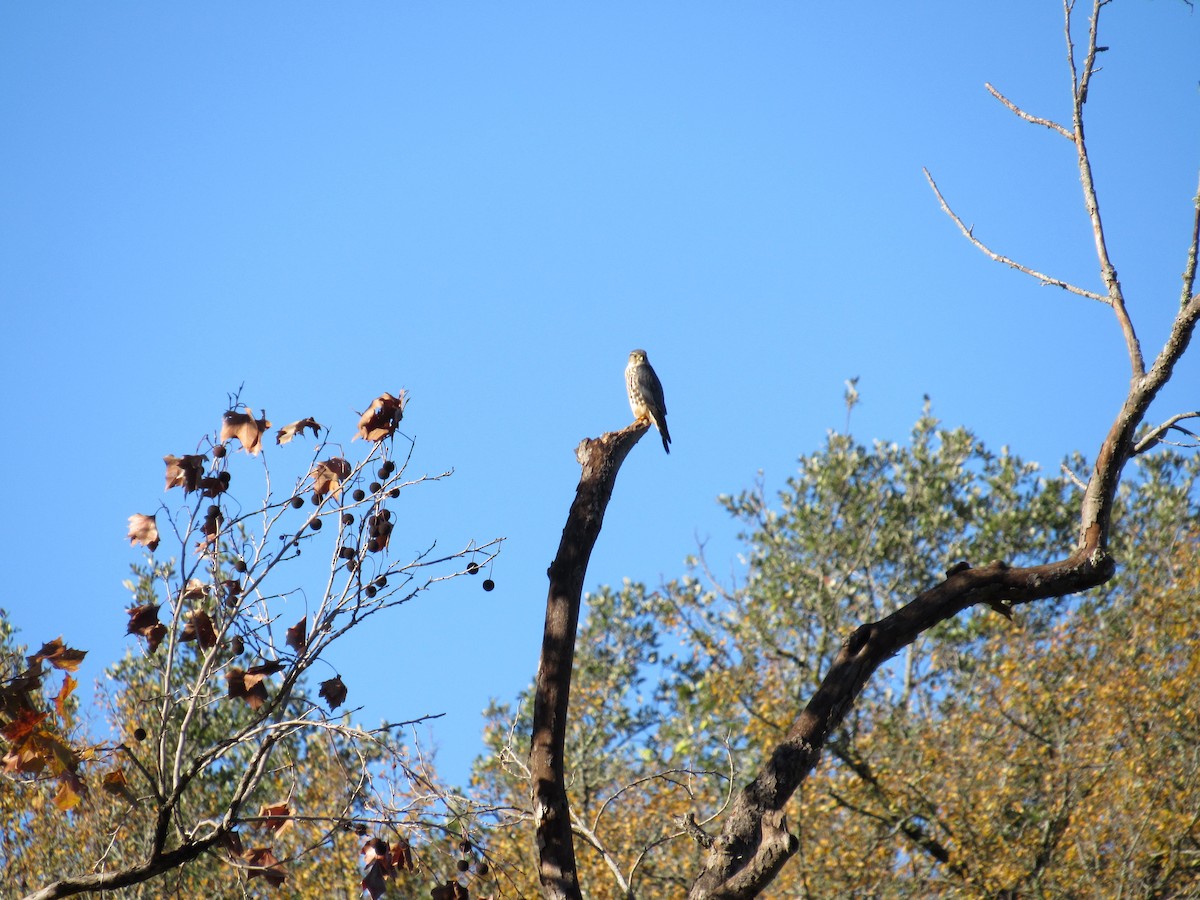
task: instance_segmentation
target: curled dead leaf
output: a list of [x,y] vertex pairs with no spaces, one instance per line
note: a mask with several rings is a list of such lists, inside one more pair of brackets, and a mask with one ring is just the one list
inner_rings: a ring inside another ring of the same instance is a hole
[[346,699],[348,691],[339,674],[333,678],[325,681],[320,684],[319,696],[327,701],[331,711],[342,705]]
[[64,812],[73,808],[81,802],[86,792],[86,786],[76,773],[67,771],[59,774],[59,787],[53,801],[57,809]]
[[281,863],[270,848],[261,847],[251,849],[244,852],[242,857],[246,862],[250,877],[261,877],[273,887],[280,887],[286,879],[286,874]]
[[392,856],[391,860],[394,867],[398,869],[405,869],[413,872],[415,868],[412,855],[411,846],[407,840],[403,838],[398,838],[392,849]]
[[216,632],[210,616],[204,610],[195,610],[189,615],[189,619],[180,635],[180,641],[187,642],[198,640],[202,649],[206,650],[215,646],[217,642]]
[[253,710],[259,709],[266,701],[268,697],[262,676],[249,676],[246,671],[238,667],[232,667],[225,675],[227,683],[227,696],[231,699],[244,699]]
[[197,489],[200,485],[203,475],[207,456],[198,454],[188,454],[181,457],[170,455],[164,456],[163,460],[166,465],[166,491],[174,487],[183,487],[185,495]]
[[362,889],[368,892],[373,900],[378,900],[386,891],[386,879],[395,876],[395,870],[392,865],[392,861],[387,842],[374,836],[364,844],[360,852],[365,868],[364,877],[361,883]]
[[279,804],[269,805],[263,805],[260,809],[257,825],[262,828],[268,829],[277,832],[281,832],[292,824],[291,813],[288,803],[284,802]]
[[224,413],[220,438],[222,442],[232,438],[238,439],[244,449],[252,455],[257,455],[261,449],[261,440],[263,432],[272,425],[263,412],[262,418],[255,419],[247,406],[245,412],[239,412],[235,410],[230,410]]
[[328,494],[332,493],[335,498],[340,498],[341,483],[351,472],[352,468],[348,461],[339,457],[334,457],[316,464],[310,473],[313,480],[313,495],[318,501],[322,499]]
[[118,769],[108,773],[103,777],[101,786],[104,791],[114,796],[119,797],[132,806],[139,806],[139,800],[130,789],[127,781],[122,770]]
[[207,594],[207,585],[203,582],[195,578],[191,578],[185,585],[181,594],[181,599],[186,600],[196,600],[201,599]]
[[146,638],[148,646],[148,652],[154,653],[167,633],[167,627],[158,621],[159,604],[146,604],[133,607],[127,610],[130,617],[130,621],[127,628],[127,634],[133,634]]
[[155,515],[134,514],[129,517],[128,537],[131,544],[140,544],[146,546],[153,553],[156,549],[160,542],[159,534],[157,528]]
[[43,660],[58,669],[72,672],[76,671],[86,655],[86,651],[81,651],[64,646],[61,636],[52,641],[44,643],[41,649],[36,653],[27,657],[27,662],[30,667],[34,667]]
[[298,652],[302,652],[306,645],[307,616],[305,616],[294,625],[287,629],[286,636],[286,644]]
[[407,398],[407,392],[402,389],[397,397],[386,391],[374,400],[360,418],[356,438],[360,437],[377,442],[389,437],[394,433],[403,417],[403,413]]
[[310,417],[290,423],[279,430],[276,435],[277,444],[281,445],[289,442],[293,437],[302,436],[305,430],[311,428],[314,438],[319,437],[319,433],[323,426]]
[[215,476],[209,476],[201,479],[198,485],[204,497],[214,498],[228,489],[229,481],[228,479]]

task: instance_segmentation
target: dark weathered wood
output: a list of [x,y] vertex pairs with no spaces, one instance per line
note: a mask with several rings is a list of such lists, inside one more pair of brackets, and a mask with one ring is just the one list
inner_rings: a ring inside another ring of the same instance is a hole
[[530,758],[531,790],[535,813],[539,876],[544,897],[556,900],[581,899],[565,783],[564,748],[574,650],[583,587],[588,563],[622,462],[648,428],[648,424],[635,424],[621,431],[582,441],[575,452],[583,470],[557,552],[548,570],[549,586],[542,652],[536,678]]

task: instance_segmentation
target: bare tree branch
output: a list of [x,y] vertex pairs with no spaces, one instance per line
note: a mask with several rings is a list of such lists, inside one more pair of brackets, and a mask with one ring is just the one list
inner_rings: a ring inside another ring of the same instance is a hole
[[1168,431],[1172,429],[1178,430],[1194,438],[1198,437],[1189,430],[1177,425],[1182,420],[1200,417],[1200,411],[1192,411],[1174,415],[1146,433],[1138,440],[1132,451],[1135,455],[1145,452],[1160,443],[1166,443],[1162,436]]
[[991,83],[985,83],[985,88],[1008,109],[1020,118],[1030,123],[1040,125],[1057,132],[1074,143],[1074,134],[1063,126],[1051,120],[1035,116],[1023,110],[1001,93]]
[[1180,303],[1182,308],[1195,298],[1193,294],[1197,269],[1197,258],[1200,247],[1200,186],[1198,186],[1196,195],[1193,200],[1194,211],[1192,234],[1183,274],[1183,285]]
[[928,170],[924,168],[922,170],[937,198],[942,209],[955,223],[970,242],[991,259],[1009,266],[1036,279],[1044,285],[1058,287],[1083,297],[1111,305],[1111,298],[1101,294],[1081,288],[1028,267],[1004,255],[995,252],[973,235],[973,227],[968,227],[956,213],[951,209]]
[[1065,33],[1072,70],[1073,92],[1073,130],[1082,187],[1087,211],[1091,224],[1102,278],[1107,290],[1108,302],[1113,309],[1125,339],[1133,378],[1140,378],[1145,372],[1145,365],[1134,327],[1128,314],[1118,276],[1109,256],[1089,155],[1085,141],[1083,108],[1086,101],[1091,79],[1096,70],[1097,36],[1100,10],[1109,0],[1093,0],[1093,8],[1089,23],[1088,46],[1081,75],[1077,79],[1074,58],[1075,49],[1071,34],[1071,16],[1073,0],[1064,3]]

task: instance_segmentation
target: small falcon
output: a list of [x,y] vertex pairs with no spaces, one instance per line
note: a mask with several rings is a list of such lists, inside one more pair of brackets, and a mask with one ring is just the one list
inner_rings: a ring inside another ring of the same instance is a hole
[[671,440],[667,425],[666,416],[667,411],[661,382],[649,362],[645,351],[640,349],[631,351],[625,373],[629,400],[634,416],[639,422],[648,420],[656,426],[661,434],[664,449],[668,454]]

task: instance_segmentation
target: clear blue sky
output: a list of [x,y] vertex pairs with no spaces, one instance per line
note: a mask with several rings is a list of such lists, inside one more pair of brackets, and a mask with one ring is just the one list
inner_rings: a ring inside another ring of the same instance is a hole
[[[8,3],[0,7],[0,288],[8,334],[2,357],[7,428],[0,449],[8,512],[0,529],[7,606],[30,644],[60,635],[90,653],[83,676],[94,679],[125,647],[126,518],[162,500],[162,455],[190,450],[236,389],[279,424],[310,414],[348,438],[358,410],[381,391],[408,388],[416,470],[457,472],[412,507],[407,546],[507,537],[491,595],[467,578],[386,619],[335,660],[366,723],[444,711],[431,737],[450,776],[465,777],[488,697],[512,698],[535,670],[550,562],[577,482],[576,442],[630,422],[621,374],[630,348],[644,347],[666,386],[674,452],[645,439],[624,466],[589,573],[589,585],[675,577],[702,540],[717,571],[737,569],[735,532],[714,498],[751,486],[759,469],[772,490],[844,420],[843,380],[858,375],[863,401],[851,424],[861,439],[904,440],[927,392],[938,416],[1054,469],[1068,451],[1093,452],[1123,397],[1129,369],[1111,312],[986,261],[941,214],[920,170],[925,165],[977,235],[1031,266],[1100,290],[1070,143],[1015,119],[983,90],[987,80],[1039,116],[1070,119],[1058,2],[961,3],[942,0],[917,4],[692,3]],[[1123,0],[1106,9],[1104,68],[1092,86],[1089,136],[1116,263],[1148,355],[1160,346],[1178,299],[1200,151],[1200,14],[1173,0]],[[1200,365],[1192,358],[1152,418],[1199,406]]]

